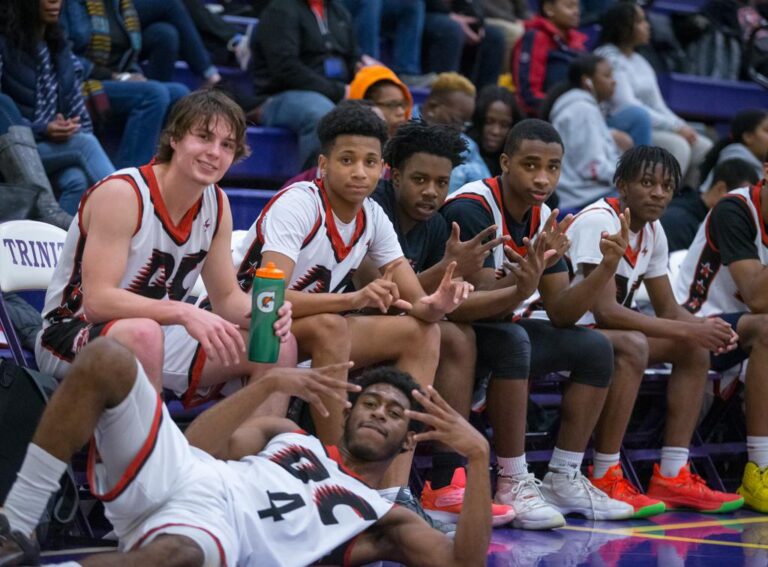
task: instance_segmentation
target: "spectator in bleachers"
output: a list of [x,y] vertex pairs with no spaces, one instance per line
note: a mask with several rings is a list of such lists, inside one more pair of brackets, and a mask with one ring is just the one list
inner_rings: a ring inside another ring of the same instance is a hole
[[485,20],[488,24],[496,26],[503,30],[506,42],[503,53],[501,68],[502,73],[509,73],[511,53],[517,42],[523,35],[525,31],[524,20],[530,19],[530,9],[528,0],[481,0],[485,16]]
[[214,62],[224,65],[230,65],[235,64],[243,70],[247,70],[251,56],[250,43],[250,35],[247,29],[244,34],[234,25],[224,20],[222,16],[209,10],[203,0],[183,0],[185,6]]
[[114,171],[114,167],[93,133],[92,123],[80,92],[82,71],[65,40],[58,23],[61,6],[60,0],[10,0],[4,3],[0,15],[0,90],[13,99],[26,125],[30,126],[35,135],[38,150],[48,173],[59,194],[60,206],[71,215],[75,213],[81,196],[89,186]]
[[142,49],[139,57],[144,63],[144,68],[147,78],[163,82],[173,81],[174,66],[177,59],[185,61],[196,75],[202,78],[204,87],[212,86],[220,82],[221,77],[195,26],[193,21],[181,0],[132,0],[140,21],[142,37]]
[[178,83],[148,80],[139,66],[139,55],[142,50],[142,36],[138,17],[132,2],[127,0],[66,0],[62,22],[73,49],[84,69],[85,87],[96,119],[103,122],[115,116],[125,119],[125,125],[115,163],[120,168],[147,163],[155,152],[164,120],[172,104],[189,92],[186,86]]
[[561,175],[557,190],[560,206],[566,209],[582,208],[596,200],[614,193],[613,178],[617,162],[621,154],[632,146],[632,140],[626,133],[609,129],[599,105],[611,99],[615,86],[610,63],[600,56],[588,54],[581,56],[570,64],[567,82],[555,88],[542,107],[543,117],[551,122],[560,134],[565,145],[565,150]]
[[480,0],[427,0],[427,11],[423,37],[426,67],[426,71],[437,73],[448,72],[460,72],[470,78],[477,88],[496,83],[500,74],[506,35],[501,28],[484,21],[483,11]]
[[490,173],[482,157],[477,143],[465,133],[472,125],[472,119],[475,109],[476,88],[467,78],[453,72],[446,72],[439,75],[433,84],[429,95],[425,102],[414,110],[414,115],[421,118],[429,124],[440,124],[448,126],[461,133],[467,145],[467,149],[462,155],[463,163],[455,168],[452,173],[449,194],[468,182],[489,177]]
[[763,163],[768,155],[768,111],[761,109],[752,109],[738,112],[731,120],[729,135],[720,139],[708,152],[701,166],[700,176],[704,181],[699,190],[703,192],[712,185],[712,173],[716,165],[726,160],[737,158],[750,163],[756,175],[761,178],[763,174]]
[[391,68],[408,84],[421,85],[434,78],[430,76],[422,76],[421,65],[421,47],[425,16],[425,0],[344,0],[344,4],[353,16],[358,44],[362,52],[377,60],[381,60],[380,45],[383,38],[392,37]]
[[737,158],[732,158],[718,163],[709,177],[710,183],[705,190],[691,190],[678,197],[674,198],[660,220],[666,234],[670,252],[688,249],[693,242],[696,232],[708,213],[720,199],[732,190],[753,185],[759,181],[761,176],[756,173],[753,166],[750,162]]
[[[156,159],[141,167],[128,168],[90,189],[81,203],[80,222],[72,223],[46,296],[44,330],[38,338],[35,357],[41,370],[62,380],[80,349],[97,336],[109,336],[135,353],[155,388],[173,390],[187,406],[217,397],[226,382],[236,389],[242,386],[242,380],[260,377],[270,366],[248,362],[245,350],[252,298],[239,289],[231,259],[232,217],[227,198],[217,184],[235,160],[248,154],[245,138],[246,123],[241,108],[218,90],[200,90],[187,96],[174,108],[160,142]],[[282,341],[277,365],[296,365],[295,343],[290,334],[290,305],[287,301],[279,310],[274,332]],[[197,278],[202,276],[212,309],[206,311],[186,301]]]
[[635,49],[649,42],[650,28],[642,8],[632,2],[619,2],[606,11],[603,18],[600,45],[596,52],[610,61],[617,85],[611,104],[611,112],[617,112],[631,106],[642,106],[650,113],[652,128],[652,144],[669,150],[678,161],[684,176],[684,183],[693,186],[699,186],[699,168],[712,143],[707,137],[699,134],[684,120],[669,109],[662,96],[655,71],[648,61]]
[[349,94],[349,99],[363,99],[370,100],[381,112],[388,126],[388,136],[392,136],[399,126],[411,118],[413,107],[413,101],[412,96],[408,88],[393,71],[383,65],[372,65],[363,68],[358,71],[350,85]]
[[313,165],[320,149],[316,131],[319,120],[347,95],[361,57],[355,36],[353,23],[349,14],[339,0],[283,0],[269,4],[263,11],[251,45],[255,97],[247,116],[268,126],[286,127],[298,135],[300,163],[304,169]]
[[512,57],[511,71],[517,90],[518,103],[523,111],[532,116],[536,116],[548,90],[565,79],[569,63],[585,51],[586,36],[577,30],[580,17],[578,0],[541,0],[539,7],[539,14],[525,22],[525,33],[515,46]]
[[479,153],[488,169],[490,176],[497,176],[501,174],[500,159],[508,131],[523,118],[516,103],[514,94],[507,88],[494,85],[488,85],[481,90],[477,97],[476,104],[471,126],[468,132],[469,137],[476,143],[479,149]]
[[[577,323],[599,330],[614,342],[615,353],[620,351],[614,339],[619,334],[629,338],[625,345],[629,355],[621,366],[617,360],[608,397],[595,431],[594,466],[590,475],[591,483],[611,497],[633,505],[635,517],[644,517],[683,507],[702,512],[723,513],[739,509],[745,501],[740,496],[709,488],[703,479],[690,470],[689,450],[700,413],[707,381],[710,355],[726,353],[736,348],[737,337],[728,323],[719,317],[705,318],[695,317],[676,302],[667,273],[669,258],[665,234],[658,221],[682,181],[679,165],[670,152],[658,147],[639,146],[625,153],[617,166],[614,181],[620,196],[596,201],[577,216],[567,233],[571,241],[568,256],[575,275],[573,281],[575,286],[594,273],[604,259],[604,237],[620,228],[628,241],[614,275],[601,290],[594,290],[595,301],[589,311]],[[643,494],[623,475],[620,462],[620,449],[646,366],[670,362],[672,370],[667,380],[665,427],[660,462],[654,464],[647,494]],[[632,298],[641,281],[645,284],[656,315],[639,313],[632,308]]]
[[[25,192],[26,198],[16,197],[15,208],[20,206],[27,211],[26,218],[49,223],[66,230],[71,222],[73,216],[61,208],[56,199],[38,150],[33,131],[27,126],[14,101],[5,94],[0,93],[0,177],[6,184],[32,186],[37,190]],[[10,213],[9,207],[3,206],[4,214]],[[0,203],[4,203],[1,196]]]

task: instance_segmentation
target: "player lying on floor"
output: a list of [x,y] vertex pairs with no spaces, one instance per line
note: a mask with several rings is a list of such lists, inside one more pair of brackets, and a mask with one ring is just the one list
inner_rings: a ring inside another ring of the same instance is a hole
[[[0,513],[0,565],[35,565],[39,559],[39,548],[31,535],[70,457],[93,436],[89,461],[91,491],[102,500],[119,540],[121,553],[102,554],[82,561],[87,566],[122,565],[207,566],[229,565],[294,566],[314,564],[363,564],[386,559],[412,565],[457,566],[484,565],[491,531],[488,442],[431,388],[423,394],[409,375],[393,368],[378,368],[362,374],[359,387],[331,378],[338,368],[302,369],[276,368],[198,417],[183,436],[133,355],[113,339],[99,338],[84,348],[44,412],[18,477]],[[410,511],[384,499],[368,486],[377,484],[396,455],[425,440],[444,442],[468,459],[468,478],[464,503],[453,542]],[[253,408],[275,391],[300,396],[327,414],[320,397],[332,398],[345,406],[344,433],[337,447],[325,446],[284,418],[250,418]],[[421,421],[430,430],[417,433]]]

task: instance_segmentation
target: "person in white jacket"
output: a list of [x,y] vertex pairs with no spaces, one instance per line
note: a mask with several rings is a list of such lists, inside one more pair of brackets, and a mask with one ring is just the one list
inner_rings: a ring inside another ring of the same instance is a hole
[[609,60],[613,68],[616,81],[616,89],[611,101],[611,112],[616,112],[628,106],[639,105],[647,109],[650,114],[653,129],[652,144],[667,149],[678,160],[684,175],[684,183],[698,188],[700,164],[713,144],[707,137],[699,134],[684,120],[675,114],[666,104],[660,90],[655,70],[643,56],[636,52],[636,48],[647,43],[650,37],[650,27],[642,9],[634,3],[619,2],[604,13],[599,47],[594,52]]
[[615,192],[612,182],[618,159],[624,150],[632,146],[632,139],[622,132],[610,130],[599,105],[609,100],[614,92],[615,85],[610,64],[606,59],[592,54],[586,54],[570,63],[568,81],[560,85],[553,90],[543,108],[545,115],[559,133],[565,146],[561,175],[557,190],[560,209],[580,208]]

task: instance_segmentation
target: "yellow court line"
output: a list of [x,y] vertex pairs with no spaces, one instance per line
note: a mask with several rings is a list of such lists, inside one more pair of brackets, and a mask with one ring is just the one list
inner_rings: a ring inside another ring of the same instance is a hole
[[633,533],[630,528],[623,532],[618,532],[614,530],[608,530],[596,528],[589,528],[573,526],[565,526],[559,530],[566,530],[587,532],[602,533],[613,535],[622,535],[644,539],[654,539],[666,541],[678,541],[682,542],[742,548],[759,549],[768,549],[768,545],[764,544],[757,544],[741,542],[734,542],[718,540],[712,540],[665,535],[661,534],[643,533]]
[[612,530],[616,533],[624,533],[628,530],[635,532],[646,532],[687,529],[745,524],[768,523],[768,516],[761,516],[759,517],[748,517],[739,519],[717,520],[713,520],[696,522],[665,524],[658,524],[629,528],[619,528]]

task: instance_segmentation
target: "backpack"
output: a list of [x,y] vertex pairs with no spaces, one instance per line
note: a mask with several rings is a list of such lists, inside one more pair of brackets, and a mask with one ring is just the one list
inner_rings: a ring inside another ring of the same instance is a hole
[[[26,453],[27,446],[33,436],[48,399],[57,386],[56,380],[51,376],[19,366],[9,360],[1,359],[0,364],[0,451],[0,503],[4,501],[15,480]],[[74,521],[79,505],[79,498],[73,470],[69,466],[61,480],[61,488],[51,499],[37,529],[38,540],[42,545],[67,533]]]

